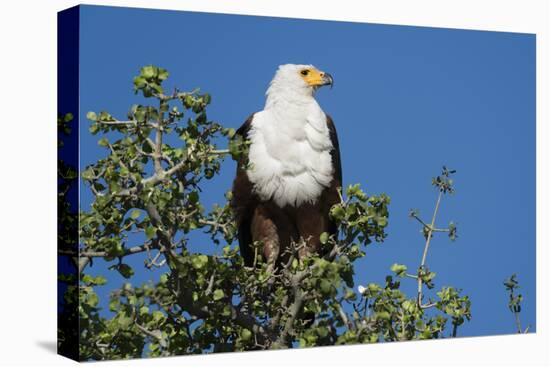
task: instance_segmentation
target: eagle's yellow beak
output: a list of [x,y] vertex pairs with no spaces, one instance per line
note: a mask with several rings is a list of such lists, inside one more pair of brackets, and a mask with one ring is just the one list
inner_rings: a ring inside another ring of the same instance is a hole
[[327,85],[333,85],[333,80],[332,76],[328,73],[318,70],[314,68],[301,69],[300,74],[301,76],[309,86],[316,87]]

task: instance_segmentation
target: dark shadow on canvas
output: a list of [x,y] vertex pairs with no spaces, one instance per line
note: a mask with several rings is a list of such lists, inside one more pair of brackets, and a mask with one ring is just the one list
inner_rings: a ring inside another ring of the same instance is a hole
[[55,341],[39,340],[41,341],[36,341],[36,345],[47,351],[52,353],[57,354],[57,344]]

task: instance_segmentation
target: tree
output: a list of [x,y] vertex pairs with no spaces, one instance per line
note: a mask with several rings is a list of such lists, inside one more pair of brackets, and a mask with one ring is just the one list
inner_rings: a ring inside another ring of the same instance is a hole
[[[456,172],[446,169],[432,181],[438,195],[431,223],[425,223],[415,209],[409,215],[421,223],[425,244],[421,263],[411,275],[403,264],[393,264],[384,284],[359,285],[355,292],[354,265],[365,256],[365,248],[374,242],[383,242],[387,235],[389,196],[366,194],[357,183],[341,191],[341,202],[331,208],[331,216],[339,225],[339,236],[320,235],[326,256],[315,255],[299,260],[297,252],[304,243],[294,243],[288,251],[288,261],[273,273],[259,255],[251,268],[244,266],[234,239],[236,232],[229,204],[231,192],[226,193],[227,202],[208,211],[201,203],[201,184],[216,178],[224,158],[230,156],[236,160],[247,151],[247,142],[234,137],[234,131],[208,119],[207,109],[212,97],[197,90],[165,92],[162,85],[169,75],[165,69],[147,65],[134,80],[134,91],[153,103],[131,106],[127,119],[121,120],[106,112],[89,112],[90,132],[99,137],[98,143],[108,154],[85,169],[80,176],[94,197],[92,205],[79,213],[79,244],[61,247],[59,252],[74,259],[80,281],[67,288],[65,299],[68,305],[78,305],[79,359],[98,360],[186,354],[439,338],[456,336],[458,327],[471,318],[469,298],[453,287],[445,287],[433,294],[435,273],[427,268],[427,254],[434,235],[445,232],[452,241],[456,238],[456,226],[452,223],[446,228],[436,228],[436,219],[443,197],[454,192],[451,176]],[[119,272],[128,282],[111,294],[108,307],[115,315],[109,319],[103,315],[95,289],[108,283],[108,278],[91,276],[85,272],[98,258],[111,264],[109,270]],[[135,284],[132,280],[136,270],[126,262],[130,256],[143,256],[146,268],[162,273],[157,283]],[[195,231],[207,232],[211,240],[202,252],[190,252],[189,235]],[[409,296],[400,290],[400,281],[411,278],[418,286],[417,294]],[[60,348],[72,338],[60,329]],[[217,148],[220,141],[227,141],[228,149]],[[316,314],[314,321],[305,316]]]

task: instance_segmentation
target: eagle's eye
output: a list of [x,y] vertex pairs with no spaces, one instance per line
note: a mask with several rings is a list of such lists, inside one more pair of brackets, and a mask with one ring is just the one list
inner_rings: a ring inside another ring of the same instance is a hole
[[305,69],[301,71],[301,74],[305,76],[309,74],[309,70]]

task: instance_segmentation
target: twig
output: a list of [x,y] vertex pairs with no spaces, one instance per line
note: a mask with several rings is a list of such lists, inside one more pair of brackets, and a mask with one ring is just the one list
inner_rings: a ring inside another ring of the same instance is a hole
[[[421,262],[420,269],[424,269],[425,267],[426,260],[429,247],[432,236],[436,218],[439,207],[443,193],[443,191],[439,189],[439,193],[438,197],[432,218],[431,224],[428,229],[426,241]],[[418,280],[418,298],[417,302],[420,307],[422,304],[422,286],[423,282],[421,277],[419,275]]]
[[420,305],[420,308],[423,309],[428,309],[436,306],[438,304],[434,302],[426,304],[424,304]]
[[86,257],[82,258],[82,257],[78,259],[78,266],[79,274],[82,273],[82,272],[89,263],[91,261],[90,257]]
[[168,101],[177,99],[181,99],[191,95],[191,96],[197,94],[200,90],[199,88],[195,88],[190,92],[179,92],[176,90],[170,95],[166,95],[162,93],[154,93],[153,95],[157,98],[163,101]]
[[453,322],[452,336],[453,338],[457,336],[457,334],[458,324],[454,323]]
[[148,250],[148,260],[146,260],[146,267],[150,270],[153,266],[159,268],[163,266],[166,262],[165,258],[164,260],[162,260],[159,264],[157,261],[162,254],[162,251],[159,251],[152,259],[150,256]]
[[427,230],[431,230],[433,232],[448,232],[451,231],[447,228],[443,229],[439,228],[435,228],[432,226],[426,223],[419,217],[415,214],[412,214],[413,219],[414,218],[422,224]]
[[[58,253],[61,255],[75,256],[79,256],[81,258],[107,257],[111,255],[106,251],[84,251],[78,252],[67,250],[60,250]],[[125,256],[129,255],[143,252],[147,250],[148,245],[144,244],[145,245],[133,246],[135,247],[126,248],[121,256]]]
[[137,125],[137,121],[135,120],[123,121],[117,120],[111,121],[97,120],[94,122],[100,123],[106,125],[131,125],[135,126]]
[[286,320],[285,325],[278,338],[273,344],[273,348],[277,349],[282,348],[286,346],[288,342],[288,337],[290,333],[293,328],[295,320],[302,307],[304,299],[304,295],[299,285],[300,284],[294,284],[293,289],[294,301],[290,307],[290,314]]
[[145,334],[154,338],[159,341],[163,338],[156,333],[149,330],[141,325],[136,321],[134,323],[137,328]]
[[209,282],[206,290],[205,291],[205,295],[207,295],[211,294],[213,289],[216,272],[214,271],[209,280]]
[[154,146],[154,156],[153,154],[154,167],[156,174],[160,174],[164,171],[161,164],[162,150],[162,140],[163,136],[162,129],[162,114],[159,109],[159,115],[158,126],[154,129],[156,129]]
[[519,313],[520,312],[514,312],[516,325],[517,327],[517,332],[521,334],[523,332],[520,320]]
[[349,329],[354,330],[355,328],[353,323],[350,323],[348,318],[346,314],[340,304],[336,304],[336,305],[338,312],[339,315],[342,321]]

